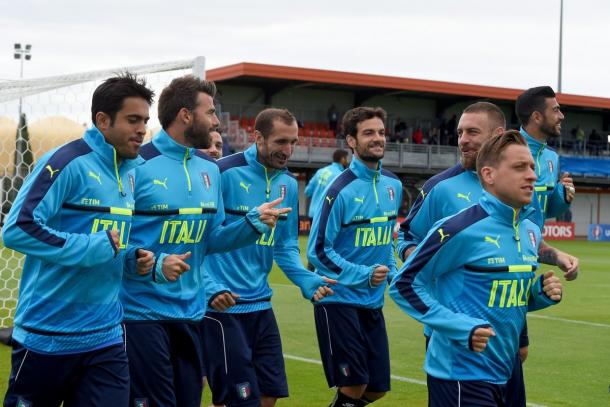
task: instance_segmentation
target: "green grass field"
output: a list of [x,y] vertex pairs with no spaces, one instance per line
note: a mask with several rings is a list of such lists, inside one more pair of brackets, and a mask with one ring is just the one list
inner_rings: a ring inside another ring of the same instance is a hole
[[[610,406],[610,400],[610,261],[610,243],[570,242],[554,242],[556,246],[581,258],[581,272],[577,281],[564,283],[565,297],[560,305],[529,315],[530,355],[525,365],[526,383],[529,403],[534,406]],[[271,283],[274,290],[274,308],[282,334],[291,397],[279,402],[277,406],[326,406],[330,401],[334,391],[327,389],[319,357],[311,304],[300,297],[300,291],[275,269],[271,276]],[[424,344],[421,326],[398,309],[388,297],[385,309],[391,352],[392,373],[395,377],[392,381],[392,391],[374,406],[425,406],[427,402],[426,386],[419,383],[426,380],[422,368],[424,352]],[[10,349],[3,346],[0,350],[0,393],[4,394],[10,366]],[[303,237],[300,242],[303,254],[306,242]],[[206,390],[205,401],[209,401],[209,394]]]

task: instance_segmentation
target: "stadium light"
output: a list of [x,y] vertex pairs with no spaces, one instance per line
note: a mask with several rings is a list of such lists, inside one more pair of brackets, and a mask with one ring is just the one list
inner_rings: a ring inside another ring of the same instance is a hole
[[[23,77],[23,68],[24,60],[31,61],[31,54],[32,44],[25,44],[25,47],[22,48],[21,43],[14,43],[14,59],[20,60],[20,79],[24,78]],[[21,119],[22,109],[22,97],[19,100],[19,116]]]
[[18,59],[21,60],[21,65],[20,78],[23,78],[23,61],[26,60],[31,60],[31,51],[32,47],[31,44],[27,44],[22,49],[21,43],[15,43],[14,46],[14,59]]

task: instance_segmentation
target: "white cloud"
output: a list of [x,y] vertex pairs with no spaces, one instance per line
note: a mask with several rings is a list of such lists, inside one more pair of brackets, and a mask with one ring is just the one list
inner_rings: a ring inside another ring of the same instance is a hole
[[[372,3],[312,0],[308,2],[240,1],[207,2],[183,0],[164,2],[107,0],[103,2],[10,0],[0,6],[0,78],[16,78],[19,71],[18,62],[12,59],[12,42],[29,42],[33,44],[33,59],[25,65],[26,78],[180,59],[206,55],[209,67],[245,61],[410,77],[519,88],[544,83],[556,86],[557,78],[559,0],[516,0],[509,2],[473,0],[394,1],[382,0]],[[603,0],[565,0],[563,88],[565,92],[610,97],[610,84],[606,79],[610,33],[606,23],[610,18],[610,6]]]

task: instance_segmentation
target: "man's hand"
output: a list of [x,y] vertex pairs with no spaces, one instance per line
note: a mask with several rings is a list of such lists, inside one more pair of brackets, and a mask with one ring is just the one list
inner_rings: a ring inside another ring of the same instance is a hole
[[473,333],[471,339],[471,344],[474,352],[483,352],[485,349],[491,337],[496,336],[495,331],[490,326],[486,328],[477,328]]
[[114,229],[110,231],[110,235],[112,239],[113,245],[114,245],[115,255],[119,253],[120,249],[120,243],[118,230]]
[[277,205],[281,204],[284,198],[280,197],[273,201],[265,203],[256,208],[260,215],[259,220],[270,228],[274,228],[280,215],[285,214],[291,212],[292,208],[276,208]]
[[[330,287],[326,286],[319,286],[312,298],[312,301],[316,302],[327,296],[333,295],[335,293],[334,292]],[[336,284],[337,282],[336,280],[325,277],[322,277],[325,283],[332,285]]]
[[575,196],[575,188],[573,182],[573,180],[568,172],[564,172],[561,176],[560,179],[560,183],[565,186],[566,198],[566,202],[571,203]]
[[375,268],[371,277],[371,286],[376,287],[383,283],[386,279],[389,272],[389,268],[384,265],[382,265]]
[[162,271],[166,279],[171,282],[175,281],[179,278],[181,274],[191,269],[190,267],[185,261],[192,256],[190,251],[183,254],[175,254],[169,255],[163,260]]
[[529,351],[528,346],[524,346],[524,347],[519,348],[519,356],[522,364],[523,363],[524,363],[528,356]]
[[564,273],[564,278],[568,281],[572,281],[576,279],[578,275],[579,269],[579,260],[578,258],[561,251],[558,251],[557,256],[557,265]]
[[407,260],[411,254],[415,249],[417,246],[414,245],[404,250],[403,255],[404,258],[402,259],[404,263]]
[[543,290],[545,294],[549,298],[554,301],[560,301],[562,297],[562,288],[560,280],[558,277],[556,277],[552,271],[549,271],[543,274]]
[[552,247],[543,240],[540,243],[538,254],[538,261],[545,264],[554,265],[560,268],[564,273],[564,277],[569,281],[575,280],[577,277],[579,269],[579,259],[557,249]]
[[142,249],[137,249],[136,254],[137,259],[136,262],[136,270],[138,275],[144,275],[148,274],[153,267],[155,262],[154,253],[150,251]]
[[218,295],[211,301],[210,306],[216,310],[221,312],[235,305],[237,300],[240,296],[237,294],[226,292]]

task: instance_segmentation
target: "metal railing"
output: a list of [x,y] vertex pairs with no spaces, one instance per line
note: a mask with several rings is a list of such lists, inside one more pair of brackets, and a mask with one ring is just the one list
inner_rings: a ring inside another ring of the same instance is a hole
[[[406,168],[436,170],[444,169],[455,165],[459,159],[459,151],[457,147],[451,146],[415,144],[407,144],[387,142],[383,161],[385,168]],[[335,139],[311,137],[300,137],[298,143],[290,160],[291,164],[326,164],[331,162],[333,153],[338,148],[349,149],[344,139]],[[236,151],[244,151],[252,142],[247,132],[232,121],[226,135],[232,148]]]

